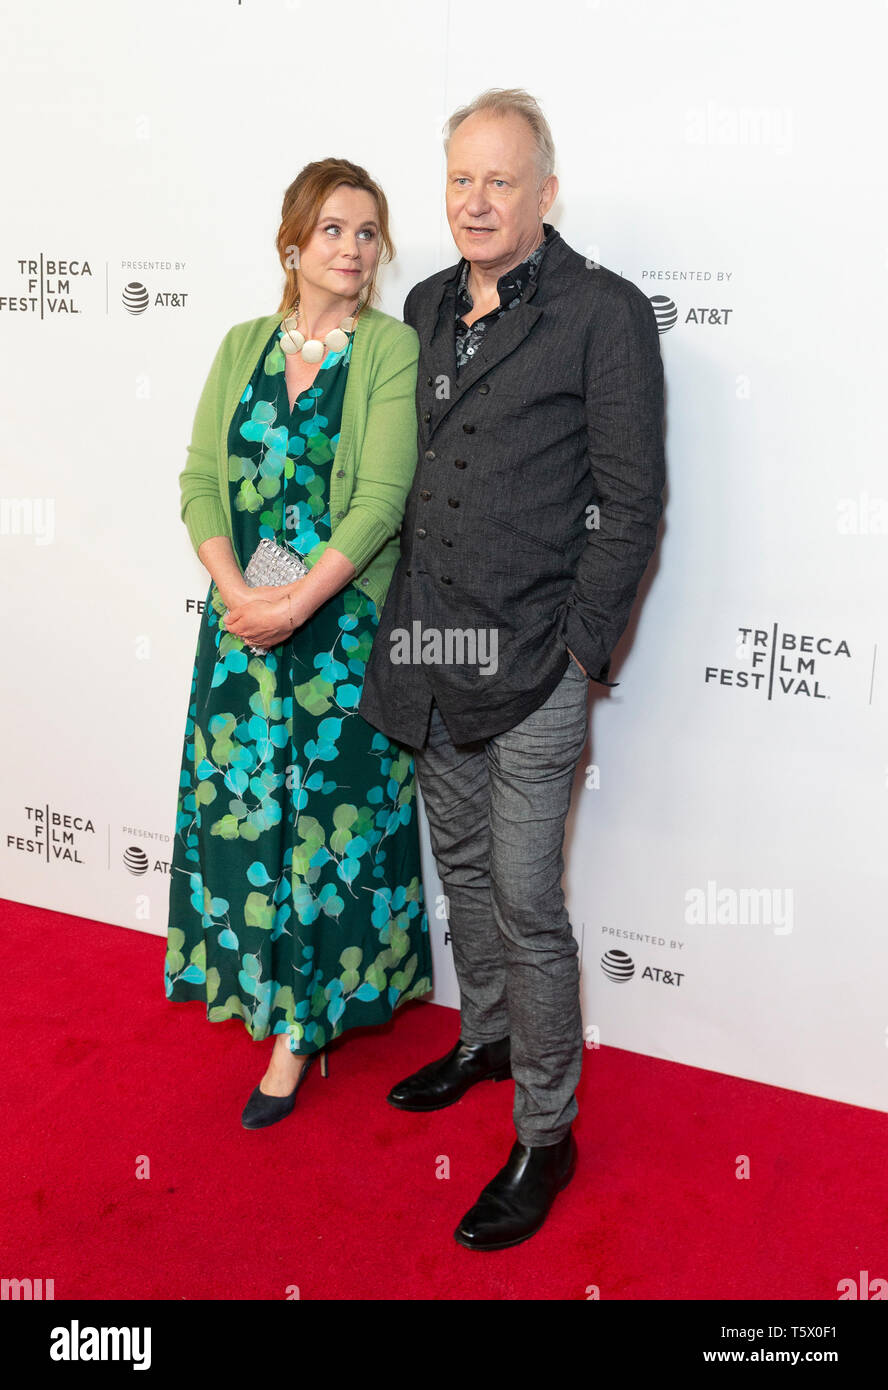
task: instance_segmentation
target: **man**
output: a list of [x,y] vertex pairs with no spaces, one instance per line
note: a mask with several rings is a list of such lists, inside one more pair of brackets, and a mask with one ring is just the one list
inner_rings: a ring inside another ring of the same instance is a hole
[[403,317],[419,334],[417,470],[403,520],[402,547],[367,668],[359,712],[388,736],[412,747],[439,873],[445,889],[461,1005],[460,1036],[452,1050],[395,1086],[387,1099],[402,1109],[426,1111],[453,1104],[478,1080],[515,1078],[515,1142],[507,1160],[454,1231],[456,1240],[471,1249],[500,1250],[533,1236],[573,1174],[578,1153],[572,1131],[583,1051],[576,945],[561,889],[563,836],[574,774],[587,734],[587,677],[607,686],[611,659],[654,546],[664,484],[662,367],[655,318],[647,297],[632,283],[578,255],[544,219],[558,192],[551,133],[533,97],[515,89],[487,92],[448,121],[446,214],[462,261],[413,287]]

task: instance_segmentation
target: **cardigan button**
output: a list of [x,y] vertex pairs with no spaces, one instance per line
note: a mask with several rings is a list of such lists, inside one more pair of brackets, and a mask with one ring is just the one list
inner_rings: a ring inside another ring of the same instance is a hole
[[464,424],[462,428],[465,433],[470,434],[475,432],[475,426],[471,424]]
[[448,498],[448,505],[454,508],[458,508],[460,504],[458,499]]
[[366,587],[369,581],[365,578],[361,579],[361,584]]
[[479,394],[485,395],[489,393],[490,387],[488,383],[484,383],[479,386]]
[[466,461],[458,459],[454,461],[454,466],[460,469],[464,469],[467,465],[466,466]]
[[337,511],[335,515],[337,519],[341,518],[344,514],[342,511]]
[[405,571],[406,576],[411,577],[412,577],[412,569],[408,567]]
[[426,451],[424,456],[427,461],[434,461],[436,457],[436,452],[430,449]]
[[433,383],[433,379],[430,375],[427,378],[427,385],[432,387]]
[[453,542],[449,538],[443,537],[440,539],[445,546],[452,547]]
[[421,499],[425,500],[429,500],[431,496],[431,492],[427,489],[422,489],[419,495]]
[[441,582],[445,584],[451,584],[453,580],[449,577],[441,576]]
[[427,532],[425,528],[421,527],[417,529],[417,534],[420,538],[424,538],[427,536]]
[[429,422],[431,419],[431,412],[426,410],[423,414],[423,418],[424,422]]
[[337,472],[336,476],[339,477],[344,477],[345,475],[345,470],[340,468]]

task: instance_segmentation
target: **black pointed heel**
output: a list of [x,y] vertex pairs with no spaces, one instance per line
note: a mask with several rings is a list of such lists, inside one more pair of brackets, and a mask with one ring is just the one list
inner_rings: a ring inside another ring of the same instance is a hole
[[257,1084],[243,1109],[241,1121],[244,1128],[255,1129],[266,1127],[280,1121],[291,1113],[295,1105],[297,1094],[316,1055],[320,1057],[321,1076],[326,1077],[328,1073],[326,1048],[321,1048],[318,1054],[309,1054],[294,1088],[288,1096],[278,1097],[264,1094]]

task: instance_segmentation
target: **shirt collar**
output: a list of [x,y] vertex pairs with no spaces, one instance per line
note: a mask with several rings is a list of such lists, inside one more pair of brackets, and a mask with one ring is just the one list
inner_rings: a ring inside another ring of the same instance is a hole
[[[508,305],[513,299],[522,295],[530,282],[535,279],[545,251],[553,239],[554,226],[543,222],[544,239],[526,260],[504,273],[497,281],[497,288],[501,307]],[[473,301],[467,283],[470,263],[462,257],[459,268],[456,295],[456,309],[458,317],[473,307]]]

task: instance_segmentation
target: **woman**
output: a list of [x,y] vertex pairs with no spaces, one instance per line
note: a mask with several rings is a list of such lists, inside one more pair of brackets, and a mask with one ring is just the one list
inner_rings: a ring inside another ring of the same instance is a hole
[[[199,402],[181,485],[181,514],[195,550],[212,577],[198,635],[179,786],[165,973],[168,999],[205,1001],[210,1021],[240,1018],[254,1041],[277,1034],[269,1062],[241,1117],[245,1128],[265,1127],[289,1114],[310,1062],[332,1040],[351,1027],[386,1022],[401,1003],[430,991],[432,970],[414,801],[414,764],[406,750],[372,728],[357,712],[365,666],[398,552],[398,533],[416,461],[415,386],[419,342],[413,329],[372,307],[381,249],[392,259],[385,194],[363,169],[342,159],[307,164],[285,193],[276,247],[287,278],[278,313],[234,326],[221,343]],[[282,586],[248,587],[242,573],[263,536],[303,555],[308,573]]]

